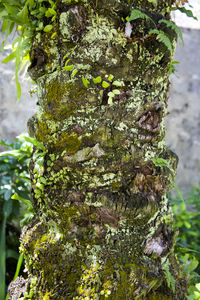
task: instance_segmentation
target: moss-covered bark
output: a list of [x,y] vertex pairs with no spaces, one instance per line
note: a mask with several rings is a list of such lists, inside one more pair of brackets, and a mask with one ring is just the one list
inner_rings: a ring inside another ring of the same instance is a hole
[[[30,134],[44,144],[46,152],[35,148],[30,166],[32,186],[32,199],[36,212],[34,220],[24,229],[21,238],[21,250],[25,256],[28,278],[19,277],[10,287],[10,299],[92,299],[186,299],[185,283],[180,279],[181,275],[173,253],[175,234],[172,229],[172,216],[167,197],[167,193],[174,177],[177,161],[176,156],[165,147],[163,118],[166,112],[167,93],[169,86],[168,71],[172,56],[165,44],[157,40],[156,34],[149,34],[149,30],[153,28],[161,29],[168,35],[174,50],[176,41],[174,31],[162,24],[157,23],[161,19],[169,19],[169,12],[173,1],[158,0],[157,6],[149,1],[121,0],[61,0],[57,3],[57,13],[53,31],[35,35],[32,50],[32,63],[29,69],[30,75],[37,81],[39,112],[30,119],[28,125]],[[139,18],[128,25],[125,20],[133,8],[147,14],[154,22]]]

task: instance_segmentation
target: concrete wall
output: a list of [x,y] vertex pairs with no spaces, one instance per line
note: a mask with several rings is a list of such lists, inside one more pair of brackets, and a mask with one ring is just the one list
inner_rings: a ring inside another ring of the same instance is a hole
[[[177,73],[170,78],[172,82],[169,103],[169,115],[166,121],[166,139],[167,143],[172,150],[178,154],[179,158],[179,164],[177,178],[177,184],[184,192],[188,190],[191,185],[197,185],[200,180],[200,58],[199,54],[200,44],[200,30],[191,29],[182,29],[185,43],[184,49],[180,44],[177,48],[175,59],[181,62],[177,67]],[[37,110],[36,103],[36,97],[31,98],[28,91],[31,87],[30,82],[24,80],[22,84],[22,97],[19,103],[16,102],[17,97],[15,83],[13,79],[14,71],[14,64],[11,62],[5,65],[0,62],[0,120],[1,124],[0,129],[0,138],[12,139],[22,132],[26,130],[26,123],[29,117]],[[7,55],[0,53],[0,61]]]
[[200,45],[200,31],[193,29],[182,29],[185,46],[178,45],[174,60],[182,62],[177,67],[177,73],[171,77],[171,82],[172,82],[168,109],[170,113],[166,121],[166,139],[167,143],[172,150],[178,154],[179,158],[179,162],[177,178],[177,185],[184,191],[186,191],[190,185],[197,185],[200,180],[200,57],[199,53]]

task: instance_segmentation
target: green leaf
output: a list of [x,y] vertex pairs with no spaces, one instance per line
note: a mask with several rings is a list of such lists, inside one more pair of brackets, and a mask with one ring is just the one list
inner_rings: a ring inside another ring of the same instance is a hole
[[93,78],[93,82],[96,84],[101,83],[102,79],[101,76],[97,76],[99,77]]
[[90,84],[89,80],[87,80],[83,75],[82,77],[82,81],[85,87],[88,88],[89,83]]
[[18,259],[18,261],[15,273],[13,280],[15,280],[18,276],[20,272],[21,267],[23,262],[23,255],[25,254],[21,253]]
[[45,32],[50,32],[52,30],[53,26],[50,24],[51,25],[46,25],[43,30]]
[[70,54],[66,54],[63,58],[64,61],[69,55]]
[[72,73],[72,77],[73,79],[76,75],[78,71],[76,68]]
[[27,142],[32,144],[37,147],[37,148],[42,150],[45,151],[46,151],[46,150],[43,144],[34,138],[28,136],[22,135],[21,135],[17,137],[19,139]]
[[17,91],[17,99],[19,100],[21,97],[21,86],[18,80],[18,77],[16,77],[16,81]]
[[108,82],[104,81],[102,83],[102,87],[104,88],[108,88],[110,85]]
[[155,4],[157,4],[157,0],[148,0],[148,2]]
[[198,18],[194,16],[192,11],[190,10],[188,10],[184,7],[175,7],[170,10],[178,10],[182,13],[186,14],[188,18],[189,17],[190,17],[198,21]]
[[117,81],[117,80],[113,82],[112,85],[120,87],[124,85],[123,82]]
[[181,30],[179,28],[175,23],[169,20],[162,19],[160,20],[159,21],[160,24],[163,23],[167,25],[167,27],[171,27],[176,33],[180,38],[184,46],[184,42]]
[[42,30],[44,25],[43,26],[43,22],[39,22],[38,27],[38,29]]
[[112,92],[109,92],[108,95],[108,96],[112,98],[116,95]]
[[68,65],[70,66],[65,66],[63,69],[67,71],[72,71],[74,69],[74,65]]
[[193,257],[192,261],[187,262],[185,267],[184,270],[186,273],[189,273],[195,270],[197,267],[199,263],[197,259],[194,257]]
[[17,150],[12,150],[8,151],[0,152],[0,157],[7,156],[12,156],[18,158],[22,155],[22,151],[20,150],[19,150],[15,149]]
[[30,201],[30,200],[24,198],[19,196],[16,192],[12,197],[11,199],[20,201],[26,205],[29,206],[31,205],[32,206],[31,202]]
[[113,99],[114,98],[110,97],[108,99],[108,105],[111,106],[113,105]]
[[126,18],[128,22],[135,21],[133,20],[139,19],[143,19],[151,22],[156,26],[155,22],[147,15],[139,10],[135,9],[134,8],[131,12],[131,13],[130,17],[128,17]]
[[57,36],[57,32],[55,32],[51,35],[51,39],[53,39]]
[[152,158],[152,160],[155,166],[164,167],[165,166],[169,168],[169,164],[168,161],[162,158]]
[[4,200],[6,200],[6,201],[10,199],[11,199],[12,191],[13,190],[7,190],[4,194]]
[[2,63],[6,63],[10,61],[15,58],[16,58],[16,51],[14,51],[6,57],[2,62]]
[[51,8],[47,8],[49,9],[45,12],[45,16],[47,17],[50,17],[57,14],[55,10]]
[[48,183],[47,182],[47,181],[44,177],[40,177],[40,181],[44,184]]
[[114,77],[111,73],[108,78],[109,81],[112,81]]
[[153,29],[149,31],[149,34],[156,34],[157,36],[157,38],[156,39],[163,43],[167,48],[170,52],[171,53],[173,52],[172,47],[171,41],[170,40],[167,35],[163,31],[155,29]]
[[28,11],[27,5],[25,5],[22,9],[17,15],[18,21],[19,19],[18,24],[22,25],[26,25],[27,26],[29,24]]
[[164,272],[168,287],[171,288],[174,293],[175,291],[175,280],[171,273],[169,269],[169,266],[167,264],[164,264],[163,263],[162,268]]
[[115,88],[112,92],[116,95],[120,95],[121,94],[120,90],[116,89]]

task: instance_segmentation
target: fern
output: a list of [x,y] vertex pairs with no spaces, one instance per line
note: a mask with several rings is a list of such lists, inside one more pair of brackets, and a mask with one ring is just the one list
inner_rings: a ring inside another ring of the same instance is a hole
[[198,18],[194,16],[192,11],[190,10],[188,10],[184,7],[172,7],[171,10],[172,11],[178,10],[182,13],[186,14],[188,18],[189,17],[190,17],[194,19],[194,20],[198,20]]
[[167,27],[171,27],[176,33],[180,38],[184,46],[184,42],[181,30],[179,28],[175,23],[169,20],[161,19],[159,22],[160,24],[163,23],[167,25]]
[[155,29],[153,29],[149,31],[149,34],[156,34],[157,36],[157,40],[158,40],[164,44],[168,49],[170,52],[171,53],[173,52],[172,45],[170,40],[167,35],[166,35],[164,31],[159,30]]
[[171,273],[170,274],[169,265],[166,263],[162,265],[162,268],[164,272],[166,281],[169,288],[174,292],[175,292],[175,280]]
[[135,9],[134,8],[131,12],[131,13],[130,17],[128,17],[125,19],[129,22],[128,23],[137,19],[141,19],[146,20],[151,22],[156,26],[155,22],[147,15],[139,10]]

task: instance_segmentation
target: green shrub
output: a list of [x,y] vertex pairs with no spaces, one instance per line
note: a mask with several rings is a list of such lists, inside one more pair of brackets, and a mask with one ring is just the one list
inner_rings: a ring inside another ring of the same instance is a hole
[[1,227],[0,232],[0,299],[4,299],[7,285],[13,278],[15,273],[18,260],[19,259],[17,270],[19,272],[21,261],[22,263],[22,258],[19,254],[19,246],[20,226],[28,221],[33,216],[33,209],[30,200],[30,183],[28,171],[28,165],[32,150],[32,146],[28,143],[17,140],[12,143],[4,140],[0,142],[0,144],[8,151],[0,153],[0,223]]
[[174,229],[178,228],[179,232],[175,248],[175,252],[181,266],[182,272],[183,277],[185,277],[187,281],[189,294],[188,299],[191,300],[200,300],[200,187],[192,187],[189,197],[185,199],[184,198],[179,190],[177,190],[177,197],[171,199],[171,202],[174,215]]

